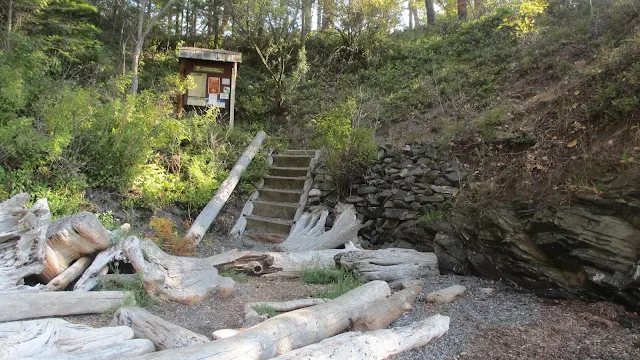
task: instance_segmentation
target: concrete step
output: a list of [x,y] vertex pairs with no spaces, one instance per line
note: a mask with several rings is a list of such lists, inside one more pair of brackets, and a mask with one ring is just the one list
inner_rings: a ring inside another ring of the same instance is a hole
[[297,210],[299,205],[298,203],[275,202],[269,201],[256,200],[252,202],[253,204],[253,208],[252,215],[275,218],[290,220],[294,219]]
[[247,221],[246,231],[249,232],[271,233],[282,234],[288,234],[294,221],[290,220],[285,220],[253,215],[249,215],[245,217]]
[[316,154],[316,150],[286,150],[284,154],[289,155],[306,155],[313,156]]
[[264,187],[274,189],[297,190],[302,190],[307,179],[306,177],[292,177],[270,176],[264,176]]
[[313,155],[294,155],[281,154],[272,156],[273,160],[273,167],[309,167],[311,159],[313,158]]
[[300,191],[286,190],[266,188],[262,188],[259,192],[259,200],[277,202],[295,203],[299,202],[302,192]]
[[269,170],[269,175],[275,176],[290,177],[306,177],[310,169],[307,167],[274,167]]

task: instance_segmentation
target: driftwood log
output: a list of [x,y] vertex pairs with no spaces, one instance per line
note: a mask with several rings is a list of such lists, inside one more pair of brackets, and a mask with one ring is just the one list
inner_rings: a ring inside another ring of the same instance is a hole
[[359,309],[371,302],[387,297],[390,293],[389,287],[385,282],[375,281],[363,285],[327,303],[282,314],[267,320],[232,337],[213,341],[208,343],[194,345],[180,349],[168,350],[134,358],[138,359],[194,359],[213,358],[217,360],[240,359],[247,360],[268,359],[317,342],[346,330],[350,325],[350,318],[356,315]]
[[82,212],[77,214],[66,216],[57,220],[50,225],[47,232],[47,240],[45,250],[45,258],[46,264],[44,269],[39,276],[45,283],[50,281],[60,274],[70,266],[72,262],[81,257],[106,249],[109,245],[109,234],[100,221],[92,212]]
[[355,331],[370,331],[385,328],[407,311],[411,310],[413,304],[422,290],[422,281],[412,281],[404,284],[405,288],[393,294],[385,299],[381,299],[371,303],[367,307],[362,309],[361,314],[358,318],[354,319],[351,329]]
[[13,321],[34,318],[49,317],[84,314],[94,314],[101,313],[115,308],[121,306],[128,297],[132,296],[130,292],[114,291],[102,291],[85,293],[75,292],[45,292],[18,294],[0,294],[0,322]]
[[345,252],[359,250],[352,244],[346,244],[344,249],[333,249],[290,253],[274,252],[236,251],[234,250],[210,257],[204,260],[215,266],[230,267],[237,271],[252,275],[270,277],[286,277],[291,278],[298,277],[300,272],[306,269],[313,268],[335,268],[335,263],[334,259],[335,255]]
[[410,249],[388,248],[390,249],[370,250],[346,252],[335,255],[336,266],[357,273],[364,281],[381,280],[387,281],[392,286],[400,285],[404,281],[419,279],[440,274],[438,266],[437,258],[434,253],[425,253]]
[[331,229],[325,232],[325,225],[328,212],[318,210],[311,213],[304,213],[297,222],[287,238],[280,244],[276,246],[277,250],[285,252],[293,252],[334,249],[343,245],[349,242],[356,242],[358,238],[357,234],[361,227],[363,226],[356,216],[356,211],[354,206],[349,204],[338,204],[336,208],[337,216]]
[[194,247],[199,243],[221,209],[229,198],[239,181],[241,175],[248,166],[264,141],[266,137],[266,133],[260,130],[241,156],[237,161],[227,177],[220,186],[213,197],[191,225],[185,237],[189,244]]
[[29,194],[19,194],[4,202],[0,203],[0,293],[23,292],[29,292],[38,291],[42,286],[31,287],[24,284],[24,277],[40,273],[44,268],[44,254],[46,234],[49,225],[50,215],[47,199],[39,199],[29,210],[26,206],[30,198]]
[[245,305],[244,321],[243,326],[246,328],[253,326],[269,318],[267,315],[261,315],[255,310],[259,308],[268,308],[281,313],[295,310],[303,308],[327,303],[330,299],[314,298],[308,298],[306,299],[301,299],[283,302],[259,302],[249,303]]
[[69,267],[53,279],[46,285],[46,289],[52,291],[57,291],[64,290],[67,286],[81,275],[89,266],[91,264],[92,258],[88,256],[85,256],[78,259]]
[[174,324],[154,315],[143,309],[138,307],[123,307],[117,311],[111,324],[113,326],[127,326],[132,329],[136,338],[141,338],[150,340],[158,350],[174,349],[200,343],[205,343],[210,341],[205,335],[198,334]]
[[89,291],[95,287],[98,283],[98,278],[101,276],[106,275],[109,269],[109,264],[115,261],[120,261],[125,260],[125,257],[122,248],[123,239],[129,231],[131,225],[127,224],[123,224],[120,228],[111,232],[110,237],[110,242],[112,245],[108,248],[100,252],[89,267],[83,274],[74,286],[74,291]]
[[154,242],[148,239],[141,240],[133,235],[124,240],[122,247],[123,252],[127,259],[141,276],[147,292],[162,299],[175,301],[187,304],[192,304],[200,302],[208,298],[217,287],[233,288],[234,283],[230,279],[219,276],[215,267],[203,259],[187,257],[181,257],[170,255],[161,250]]
[[0,324],[0,359],[8,359],[49,356],[64,353],[73,353],[79,351],[90,350],[106,346],[117,347],[119,343],[133,338],[134,334],[130,328],[123,326],[116,327],[96,328],[70,323],[61,319],[49,319],[22,321],[4,323]]
[[413,323],[408,326],[364,332],[347,332],[285,354],[273,359],[284,360],[359,360],[365,359],[370,360],[381,360],[393,355],[423,346],[445,334],[449,328],[450,317],[438,314],[423,320]]
[[97,359],[104,360],[121,360],[130,357],[150,353],[155,351],[155,347],[153,343],[146,339],[131,339],[112,345],[107,345],[86,350],[76,351],[69,353],[65,353],[48,356],[40,356],[36,358],[39,360],[93,360]]

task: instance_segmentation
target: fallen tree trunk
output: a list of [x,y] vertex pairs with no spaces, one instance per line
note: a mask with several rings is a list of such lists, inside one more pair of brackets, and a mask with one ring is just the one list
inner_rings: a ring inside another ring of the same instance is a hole
[[29,210],[26,205],[31,197],[27,194],[18,194],[7,201],[0,203],[0,293],[31,292],[40,290],[42,285],[32,287],[24,285],[24,277],[40,273],[44,268],[44,253],[46,238],[46,234],[49,224],[50,214],[47,199],[39,199]]
[[111,324],[113,326],[127,326],[132,329],[136,338],[148,339],[155,345],[158,350],[174,349],[200,343],[205,343],[210,341],[205,335],[198,334],[160,318],[139,307],[123,307],[117,311]]
[[19,294],[4,294],[0,295],[0,322],[12,321],[33,318],[86,314],[93,314],[102,313],[108,310],[121,306],[127,297],[132,296],[130,292],[114,291],[102,291],[85,293],[75,292],[46,292]]
[[355,331],[370,331],[385,328],[407,311],[411,310],[412,306],[422,289],[422,281],[413,281],[405,284],[405,289],[397,292],[386,298],[371,303],[361,311],[361,315],[354,320],[351,329]]
[[49,319],[22,321],[4,323],[0,324],[0,359],[13,359],[18,358],[47,356],[64,353],[93,349],[105,346],[114,346],[126,340],[133,338],[134,334],[130,328],[123,326],[116,327],[96,328],[70,323],[61,319]]
[[181,257],[170,255],[161,250],[153,241],[147,239],[141,240],[133,235],[124,240],[122,247],[124,254],[137,273],[141,275],[146,291],[150,294],[157,296],[162,299],[175,301],[186,304],[193,304],[207,299],[215,289],[222,286],[225,293],[231,292],[234,284],[231,279],[219,276],[215,267],[203,259],[187,257]]
[[245,305],[244,321],[243,325],[245,328],[253,326],[269,318],[268,316],[262,315],[257,312],[256,309],[265,308],[282,313],[316,305],[328,303],[329,299],[313,298],[306,299],[301,299],[283,302],[259,302],[249,303]]
[[438,266],[437,258],[434,253],[424,253],[410,249],[388,248],[390,249],[371,250],[348,252],[344,252],[336,255],[335,260],[338,267],[358,273],[364,281],[381,280],[387,281],[392,286],[397,285],[404,281],[419,279],[440,274]]
[[40,356],[36,358],[31,358],[29,359],[48,360],[92,360],[96,359],[105,360],[121,360],[128,357],[150,353],[154,352],[156,350],[154,344],[150,341],[146,339],[131,339],[112,345],[107,345],[91,349],[47,356]]
[[325,232],[325,225],[328,211],[316,211],[309,214],[303,214],[296,223],[289,236],[280,244],[275,248],[279,251],[290,252],[311,251],[315,250],[334,249],[343,245],[349,242],[356,242],[359,229],[363,226],[356,216],[355,206],[348,204],[338,204],[336,208],[337,216],[331,229]]
[[423,346],[445,334],[449,328],[450,317],[438,314],[424,320],[416,322],[408,326],[364,332],[347,332],[285,354],[273,359],[282,360],[359,360],[365,359],[370,360],[381,360],[393,355]]
[[63,290],[72,282],[82,274],[88,267],[91,263],[91,257],[87,256],[78,259],[69,267],[60,274],[53,279],[46,285],[46,289],[52,291],[58,291]]
[[266,135],[263,131],[260,131],[249,145],[230,171],[228,176],[219,187],[214,196],[205,207],[192,224],[184,239],[190,246],[194,247],[199,243],[221,209],[229,198],[239,181],[240,177],[258,151],[260,146],[264,142]]
[[358,313],[359,308],[379,299],[387,297],[391,291],[385,282],[375,281],[363,285],[327,303],[282,314],[261,323],[234,336],[203,344],[199,344],[179,349],[169,350],[138,357],[136,359],[190,359],[214,358],[218,360],[239,359],[248,360],[267,359],[322,340],[335,335],[347,329],[350,325],[349,319]]
[[45,250],[45,258],[46,264],[44,270],[38,276],[45,282],[49,282],[68,268],[73,261],[83,256],[91,254],[106,249],[109,245],[109,232],[105,229],[100,221],[93,213],[87,212],[82,212],[77,214],[66,216],[57,220],[50,225],[47,232],[47,240]]
[[311,268],[335,268],[335,264],[334,257],[338,254],[351,251],[364,251],[356,248],[353,244],[346,244],[345,249],[335,249],[290,253],[245,251],[239,252],[235,250],[203,259],[214,266],[230,267],[237,271],[252,275],[270,277],[297,277],[301,271]]

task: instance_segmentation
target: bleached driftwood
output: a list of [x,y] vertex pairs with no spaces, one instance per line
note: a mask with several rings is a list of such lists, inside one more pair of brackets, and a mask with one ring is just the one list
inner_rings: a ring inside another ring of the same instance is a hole
[[34,318],[101,313],[122,305],[126,298],[133,295],[131,293],[119,291],[101,291],[84,293],[78,292],[45,292],[18,294],[0,294],[0,322],[13,321]]
[[44,270],[38,275],[44,282],[48,282],[57,276],[70,266],[73,261],[83,256],[89,255],[105,249],[109,246],[109,234],[95,214],[88,212],[82,212],[77,214],[66,216],[57,220],[50,225],[47,232],[47,240],[45,250],[45,258],[46,264]]
[[366,281],[377,280],[383,280],[388,282],[393,286],[399,284],[403,281],[425,278],[425,277],[439,275],[439,271],[437,259],[434,253],[425,253],[410,249],[388,248],[390,249],[370,250],[340,253],[335,256],[336,265],[341,268],[354,272],[360,275],[362,279]]
[[223,339],[229,337],[234,336],[243,331],[239,329],[220,329],[215,331],[212,334],[212,339],[215,340]]
[[336,208],[337,216],[331,229],[325,232],[325,224],[328,213],[327,211],[317,211],[303,214],[297,222],[288,237],[280,244],[275,249],[285,252],[293,252],[334,249],[343,245],[349,242],[354,242],[358,239],[357,234],[360,228],[363,226],[356,216],[356,211],[354,206],[350,204],[338,204]]
[[216,287],[222,285],[233,288],[233,282],[219,276],[215,267],[203,259],[187,257],[181,257],[170,255],[161,250],[154,242],[148,239],[141,240],[133,235],[123,241],[122,249],[127,259],[141,276],[147,292],[161,298],[188,304],[200,302],[208,298]]
[[49,225],[50,215],[47,199],[39,199],[29,210],[26,206],[31,196],[24,194],[18,194],[4,202],[0,203],[0,293],[23,292],[30,292],[37,291],[43,286],[36,286],[32,287],[25,285],[23,279],[28,276],[40,273],[44,268],[44,253],[46,234]]
[[88,267],[91,264],[92,258],[88,256],[85,256],[78,259],[69,267],[49,282],[46,286],[46,290],[56,291],[63,290],[72,282],[82,274]]
[[73,324],[61,319],[53,318],[49,319],[10,322],[0,324],[0,359],[13,359],[18,358],[48,356],[57,354],[87,350],[107,346],[115,346],[124,341],[133,338],[134,334],[130,328],[124,326],[100,328],[93,328],[83,325]]
[[360,316],[353,321],[352,330],[357,331],[370,331],[385,328],[407,311],[411,310],[412,306],[422,289],[422,281],[415,281],[407,282],[404,289],[393,294],[387,298],[370,303],[367,307],[362,309]]
[[190,227],[185,237],[185,241],[188,241],[193,248],[199,243],[221,209],[229,198],[239,181],[241,175],[248,166],[264,141],[266,137],[266,133],[260,130],[256,136],[237,161],[227,177],[219,187],[214,196],[205,207]]
[[302,270],[312,268],[335,268],[335,263],[334,258],[337,254],[350,251],[362,251],[361,249],[357,249],[353,244],[349,243],[345,245],[345,249],[334,249],[300,252],[291,253],[273,252],[237,251],[234,250],[203,259],[215,266],[230,267],[237,271],[253,275],[269,277],[297,277]]
[[278,360],[359,360],[365,359],[370,360],[381,360],[393,355],[423,346],[445,334],[449,328],[450,317],[438,314],[414,323],[408,326],[377,330],[368,332],[347,332],[274,358]]
[[155,345],[158,350],[162,350],[179,348],[199,343],[203,343],[211,341],[205,336],[198,334],[160,318],[139,307],[123,307],[117,311],[111,324],[113,326],[127,326],[132,329],[136,338],[148,339]]
[[357,314],[359,308],[379,299],[387,297],[390,293],[389,287],[385,282],[375,281],[363,285],[339,297],[324,304],[285,313],[267,320],[232,337],[178,349],[164,351],[134,358],[138,359],[191,359],[214,358],[218,360],[241,359],[246,360],[267,359],[315,343],[344,331],[350,326],[350,318]]
[[425,301],[433,303],[437,305],[441,305],[453,302],[454,300],[463,295],[466,291],[466,287],[459,285],[454,285],[449,287],[432,292],[426,295],[424,299]]
[[109,269],[108,267],[111,262],[126,260],[122,248],[123,237],[128,233],[130,226],[129,224],[123,224],[120,228],[111,232],[110,239],[111,246],[99,253],[91,264],[74,286],[74,291],[89,291],[95,287],[98,283],[98,278],[101,276],[106,275]]
[[97,359],[104,360],[120,360],[128,358],[132,356],[140,355],[150,353],[155,351],[155,347],[153,343],[146,339],[131,339],[112,345],[107,345],[100,347],[85,350],[59,354],[49,356],[37,357],[38,360],[93,360]]
[[281,302],[261,302],[247,303],[245,306],[244,322],[243,324],[244,328],[253,326],[267,319],[269,316],[257,314],[256,308],[268,308],[281,313],[326,303],[330,299],[316,298],[306,298],[308,299],[303,299]]

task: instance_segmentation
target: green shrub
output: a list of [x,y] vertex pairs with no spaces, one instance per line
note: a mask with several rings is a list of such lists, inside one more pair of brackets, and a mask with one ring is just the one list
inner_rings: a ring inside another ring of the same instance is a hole
[[113,291],[125,291],[132,292],[134,299],[134,304],[129,304],[128,306],[134,305],[145,308],[153,308],[156,304],[156,299],[152,296],[148,294],[144,287],[142,279],[140,275],[136,275],[135,279],[116,279],[118,280],[109,279],[101,284],[96,290]]
[[315,295],[316,297],[333,299],[363,284],[361,283],[363,282],[352,273],[343,269],[311,268],[301,270],[300,275],[301,282],[312,284],[328,284],[331,286]]
[[112,230],[118,227],[119,221],[115,217],[112,211],[111,210],[104,212],[100,213],[96,213],[96,215],[101,222],[104,227],[108,230]]
[[367,167],[375,159],[375,144],[373,140],[374,129],[359,123],[357,104],[353,99],[348,101],[329,111],[313,121],[315,127],[314,140],[314,145],[324,149],[326,153],[326,166],[329,174],[334,180],[340,196],[346,195],[353,180],[363,175]]
[[260,315],[266,315],[270,318],[276,316],[280,314],[281,313],[274,308],[274,307],[266,305],[257,305],[253,307],[253,310],[257,312],[259,316]]
[[224,277],[228,277],[232,278],[235,282],[240,283],[246,283],[248,282],[248,278],[246,274],[244,273],[239,272],[232,268],[224,268],[219,271],[219,275]]

